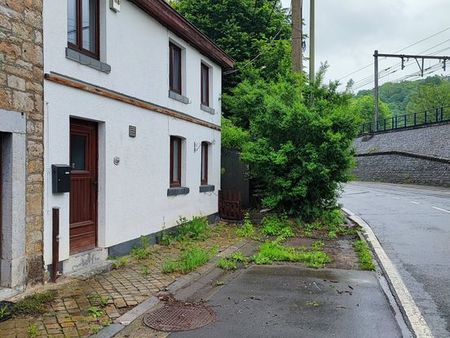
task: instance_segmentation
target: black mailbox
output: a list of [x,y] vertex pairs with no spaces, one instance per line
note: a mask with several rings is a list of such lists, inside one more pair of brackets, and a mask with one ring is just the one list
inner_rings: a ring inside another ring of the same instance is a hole
[[66,165],[52,165],[52,189],[53,193],[63,193],[70,192],[71,184],[71,167]]

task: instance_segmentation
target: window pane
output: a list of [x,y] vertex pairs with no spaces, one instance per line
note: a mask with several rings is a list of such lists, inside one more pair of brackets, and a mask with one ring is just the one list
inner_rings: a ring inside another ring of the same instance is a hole
[[201,100],[203,105],[209,106],[209,69],[206,65],[202,64],[201,71]]
[[182,83],[181,82],[181,49],[177,46],[171,43],[170,48],[170,60],[171,64],[170,69],[170,82],[171,90],[181,94]]
[[97,8],[97,0],[82,0],[82,46],[83,48],[92,52],[96,52],[96,42]]
[[202,143],[202,145],[201,150],[202,148],[201,157],[201,183],[203,184],[207,184],[207,176],[208,156],[208,147],[207,143]]
[[86,142],[86,138],[85,136],[77,135],[72,135],[71,138],[70,151],[71,161],[71,165],[72,169],[77,170],[85,170],[85,156]]
[[76,11],[76,7],[77,1],[75,0],[68,0],[67,5],[67,24],[68,42],[75,44],[77,43],[77,38]]
[[179,158],[179,154],[180,150],[179,147],[179,143],[178,139],[175,139],[171,142],[173,142],[173,171],[172,175],[173,179],[173,182],[179,182],[180,178],[179,177],[179,165],[180,167]]

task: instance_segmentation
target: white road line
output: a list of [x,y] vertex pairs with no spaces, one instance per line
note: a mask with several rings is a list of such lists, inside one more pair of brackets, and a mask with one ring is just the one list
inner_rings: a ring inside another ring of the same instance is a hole
[[393,197],[394,199],[398,200],[402,199],[398,197]]
[[412,203],[418,205],[420,205],[420,203],[415,201],[409,201]]
[[450,210],[443,209],[438,207],[432,206],[433,209],[444,212],[449,213],[450,213]]
[[417,338],[429,338],[433,337],[432,332],[402,279],[397,269],[390,259],[387,255],[370,226],[361,218],[348,209],[343,208],[342,210],[348,215],[350,219],[359,225],[364,229],[366,238],[371,245],[389,282],[397,296],[399,307],[403,308],[407,319],[413,332]]

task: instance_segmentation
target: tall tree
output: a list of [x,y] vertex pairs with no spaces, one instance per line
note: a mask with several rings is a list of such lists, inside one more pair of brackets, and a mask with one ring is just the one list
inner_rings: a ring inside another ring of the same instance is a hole
[[259,62],[265,45],[270,44],[277,40],[291,40],[291,26],[290,17],[282,7],[279,0],[225,0],[221,1],[213,0],[174,0],[170,3],[182,14],[208,36],[212,39],[226,52],[236,60],[237,64],[234,72],[225,76],[224,81],[224,91],[227,92],[244,78],[242,70],[252,65],[268,68]]
[[445,110],[450,110],[450,81],[445,81],[438,84],[433,83],[429,84],[419,87],[417,91],[411,96],[411,100],[408,104],[406,109],[408,113],[418,113],[427,111],[429,112],[439,108],[448,108]]

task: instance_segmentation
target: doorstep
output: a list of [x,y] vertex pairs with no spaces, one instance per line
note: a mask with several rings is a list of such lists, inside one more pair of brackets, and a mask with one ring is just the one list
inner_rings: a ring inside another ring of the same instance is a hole
[[62,262],[64,275],[82,278],[87,278],[97,274],[111,270],[112,262],[108,261],[108,248],[96,248],[91,250],[73,255],[68,259]]
[[22,291],[18,289],[4,288],[0,287],[0,301],[8,300],[22,292]]

